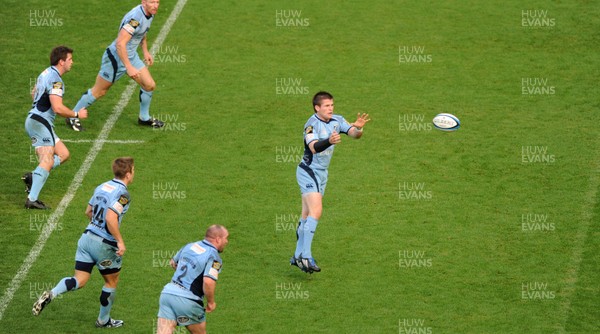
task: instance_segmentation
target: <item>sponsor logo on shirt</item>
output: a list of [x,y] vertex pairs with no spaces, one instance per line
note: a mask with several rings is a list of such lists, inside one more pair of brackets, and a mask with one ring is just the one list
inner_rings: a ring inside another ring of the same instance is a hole
[[203,253],[207,251],[202,247],[197,244],[193,244],[191,247],[191,250],[198,254],[202,254]]

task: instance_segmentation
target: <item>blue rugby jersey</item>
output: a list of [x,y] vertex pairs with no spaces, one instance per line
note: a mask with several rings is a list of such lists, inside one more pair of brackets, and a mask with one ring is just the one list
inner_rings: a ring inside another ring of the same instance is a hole
[[95,190],[93,195],[89,201],[89,204],[92,208],[92,217],[87,229],[93,233],[102,237],[108,240],[116,242],[116,240],[110,233],[107,227],[106,220],[106,215],[109,209],[113,211],[118,215],[119,229],[120,227],[122,218],[128,210],[130,203],[130,196],[127,189],[127,186],[120,181],[115,179],[114,179],[98,186]]
[[335,146],[336,145],[332,145],[323,151],[315,154],[310,151],[309,144],[313,141],[318,141],[329,138],[334,131],[341,134],[347,134],[352,126],[340,115],[334,114],[330,120],[326,122],[317,117],[315,112],[304,125],[304,155],[302,161],[299,163],[305,165],[312,169],[322,170],[326,170],[330,163]]
[[59,72],[54,66],[50,66],[41,73],[37,78],[33,104],[30,113],[38,115],[47,120],[51,125],[54,122],[56,115],[50,104],[50,95],[56,95],[62,98],[65,90],[64,83]]
[[177,268],[170,282],[164,286],[162,293],[170,294],[183,297],[201,302],[204,296],[203,285],[204,277],[208,277],[216,281],[218,280],[218,276],[221,271],[222,265],[222,261],[217,249],[208,240],[204,240],[188,244],[179,250],[173,259],[177,264]]
[[[144,11],[143,6],[139,5],[134,8],[125,15],[120,24],[119,31],[122,29],[126,30],[132,36],[127,45],[127,50],[128,58],[133,58],[137,51],[137,49],[142,40],[150,28],[152,22],[154,17],[153,15],[147,15]],[[113,55],[117,56],[116,45],[117,38],[109,46],[108,48]]]

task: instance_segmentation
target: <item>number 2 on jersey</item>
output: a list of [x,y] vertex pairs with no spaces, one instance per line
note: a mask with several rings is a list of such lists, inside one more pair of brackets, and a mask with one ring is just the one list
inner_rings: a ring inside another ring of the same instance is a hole
[[183,284],[182,279],[185,275],[186,276],[188,268],[186,264],[185,264],[180,268],[182,272],[177,278],[177,281],[181,284]]

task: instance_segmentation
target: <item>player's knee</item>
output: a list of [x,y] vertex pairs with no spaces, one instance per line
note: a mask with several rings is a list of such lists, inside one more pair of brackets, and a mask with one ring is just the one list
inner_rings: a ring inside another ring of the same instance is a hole
[[155,90],[156,86],[155,82],[152,79],[151,81],[146,83],[143,85],[143,89],[146,91],[151,92]]
[[70,152],[68,150],[64,150],[64,152],[60,152],[62,153],[59,155],[61,162],[61,164],[64,163],[69,160],[70,156]]
[[316,208],[314,208],[309,214],[309,216],[313,217],[314,219],[319,220],[321,218],[322,212],[322,208],[320,207]]
[[92,88],[92,96],[97,100],[104,96],[107,92],[108,90],[106,89]]

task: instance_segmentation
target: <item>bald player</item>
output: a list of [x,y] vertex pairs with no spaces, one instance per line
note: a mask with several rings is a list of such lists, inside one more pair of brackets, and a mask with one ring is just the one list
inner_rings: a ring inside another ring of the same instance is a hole
[[204,240],[190,243],[181,248],[170,261],[171,265],[175,272],[170,282],[164,286],[160,296],[157,329],[157,334],[171,334],[177,326],[185,326],[191,334],[206,334],[206,313],[210,313],[216,308],[215,297],[215,289],[219,274],[222,268],[222,261],[219,253],[223,252],[228,243],[229,232],[223,225],[212,225],[206,231]]

